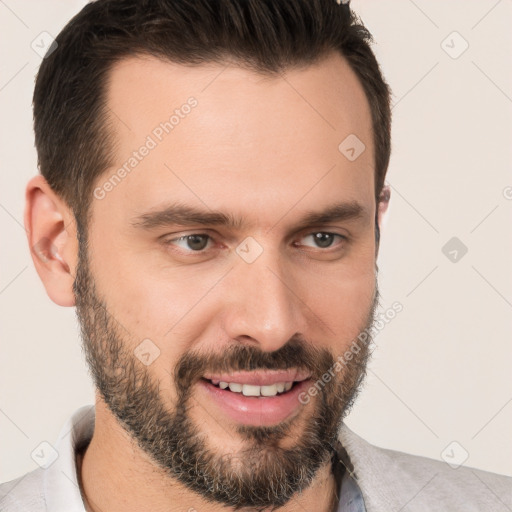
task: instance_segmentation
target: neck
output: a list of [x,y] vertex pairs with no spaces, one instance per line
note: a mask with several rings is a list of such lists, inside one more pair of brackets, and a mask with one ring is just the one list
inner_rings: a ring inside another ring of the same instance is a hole
[[[144,510],[175,512],[186,510],[208,510],[212,512],[232,512],[233,508],[210,502],[181,484],[155,465],[152,461],[117,423],[105,406],[97,403],[95,430],[92,440],[83,453],[77,453],[77,473],[86,512],[133,512]],[[300,510],[314,510],[320,512],[332,512],[336,510],[338,498],[338,484],[331,469],[331,462],[327,461],[319,470],[311,485],[301,493],[293,496],[291,500],[280,508],[280,512],[286,512]],[[246,512],[251,509],[237,509]],[[271,511],[272,507],[264,510]]]

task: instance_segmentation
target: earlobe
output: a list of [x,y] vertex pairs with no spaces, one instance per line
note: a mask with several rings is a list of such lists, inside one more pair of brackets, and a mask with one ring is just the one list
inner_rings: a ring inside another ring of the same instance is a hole
[[56,195],[42,176],[38,175],[31,179],[27,185],[24,221],[32,257],[36,270],[51,300],[62,306],[75,306],[73,287],[77,254],[77,243],[74,217],[69,208],[60,197]]

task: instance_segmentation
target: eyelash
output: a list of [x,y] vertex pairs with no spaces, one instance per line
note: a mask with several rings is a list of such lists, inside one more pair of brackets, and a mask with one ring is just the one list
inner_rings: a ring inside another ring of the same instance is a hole
[[[195,236],[208,237],[209,240],[214,240],[212,236],[208,234],[204,233],[192,233],[180,236],[175,238],[163,240],[164,246],[169,246],[174,245],[173,243],[178,241],[185,240],[191,236]],[[316,232],[311,232],[303,236],[303,238],[314,235],[318,234],[329,235],[340,238],[342,242],[348,242],[348,238],[341,234],[324,231],[314,231]],[[191,249],[188,250],[178,249],[178,251],[182,250],[188,255],[195,254],[200,255],[205,254],[208,250],[206,247],[205,249],[197,250],[196,251]],[[318,247],[319,251],[327,253],[330,248],[332,253],[332,245],[325,248]]]

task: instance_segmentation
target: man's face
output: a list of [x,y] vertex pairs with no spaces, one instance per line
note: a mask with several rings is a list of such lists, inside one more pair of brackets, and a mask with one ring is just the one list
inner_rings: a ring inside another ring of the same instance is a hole
[[[88,251],[83,246],[74,289],[87,357],[97,386],[115,417],[159,467],[208,499],[233,506],[281,505],[310,483],[318,468],[327,460],[338,429],[364,373],[369,348],[356,338],[371,326],[377,302],[373,144],[369,106],[357,78],[340,56],[334,55],[316,65],[287,72],[285,77],[266,78],[241,68],[216,65],[187,67],[150,58],[124,60],[113,68],[108,93],[111,127],[117,137],[116,165],[97,179],[88,233]],[[337,147],[353,133],[367,147],[355,160]],[[306,214],[325,213],[337,206],[338,216],[305,223]],[[191,208],[211,215],[208,223],[189,213]],[[334,366],[355,343],[354,358]],[[177,220],[178,207],[190,209]]]

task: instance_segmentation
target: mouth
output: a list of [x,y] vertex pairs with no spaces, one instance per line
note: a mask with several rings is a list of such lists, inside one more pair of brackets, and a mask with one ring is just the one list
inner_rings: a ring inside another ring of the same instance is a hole
[[285,371],[262,371],[238,372],[230,374],[206,375],[199,380],[199,387],[205,395],[205,399],[208,407],[214,406],[222,416],[229,418],[237,423],[247,425],[274,425],[283,421],[294,414],[300,414],[303,408],[298,395],[307,389],[311,381],[310,374],[287,370]]

